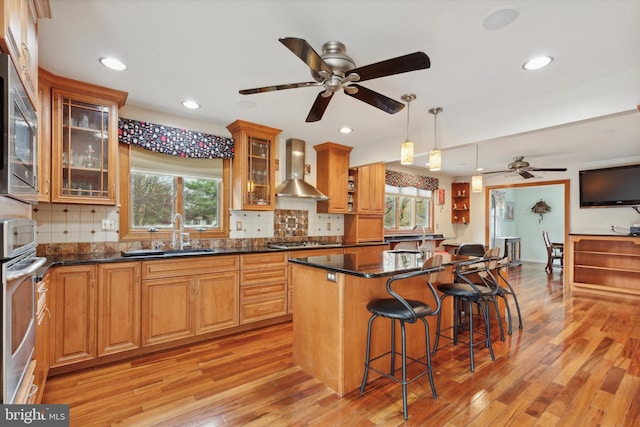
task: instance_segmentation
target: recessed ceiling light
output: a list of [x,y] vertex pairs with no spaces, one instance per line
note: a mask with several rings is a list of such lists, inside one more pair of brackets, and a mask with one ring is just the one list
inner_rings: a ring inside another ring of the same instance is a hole
[[182,101],[182,105],[186,108],[191,109],[196,109],[200,108],[200,104],[192,100],[184,100],[186,101]]
[[529,70],[534,70],[542,68],[548,65],[553,61],[553,57],[549,56],[541,56],[532,59],[526,62],[523,66],[524,69]]
[[124,63],[117,59],[112,57],[103,57],[99,59],[99,62],[106,67],[117,71],[122,71],[127,69],[127,67]]
[[345,126],[339,129],[339,132],[344,134],[348,134],[353,132],[353,129],[349,127]]
[[482,25],[485,30],[496,30],[504,28],[510,24],[518,17],[519,13],[518,9],[510,7],[505,7],[493,11],[486,16],[483,20]]

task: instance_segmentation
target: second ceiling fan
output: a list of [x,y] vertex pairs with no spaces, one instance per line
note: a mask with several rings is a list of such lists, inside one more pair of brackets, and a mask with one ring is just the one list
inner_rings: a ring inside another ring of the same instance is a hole
[[392,75],[429,68],[430,64],[429,56],[422,52],[417,52],[356,68],[354,61],[346,53],[346,48],[343,43],[335,41],[325,43],[322,48],[322,55],[318,54],[304,39],[287,37],[278,40],[310,67],[314,81],[270,86],[242,90],[238,92],[243,95],[303,87],[320,86],[324,88],[317,96],[305,122],[315,122],[321,119],[334,93],[341,90],[348,95],[391,114],[401,111],[405,105],[386,96],[355,83]]
[[567,171],[567,168],[539,168],[530,166],[530,163],[524,160],[524,156],[515,156],[512,162],[507,165],[508,169],[503,171],[483,172],[483,174],[489,174],[508,173],[513,172],[517,173],[521,176],[526,179],[532,178],[535,176],[530,171],[541,171],[558,172],[562,172]]

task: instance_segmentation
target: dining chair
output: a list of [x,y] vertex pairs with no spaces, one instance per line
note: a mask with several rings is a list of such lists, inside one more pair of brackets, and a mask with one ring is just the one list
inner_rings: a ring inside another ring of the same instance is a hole
[[544,269],[550,273],[553,271],[553,264],[554,260],[560,260],[560,267],[563,268],[564,250],[564,244],[556,242],[551,242],[547,230],[542,231],[543,237],[547,252],[547,263]]

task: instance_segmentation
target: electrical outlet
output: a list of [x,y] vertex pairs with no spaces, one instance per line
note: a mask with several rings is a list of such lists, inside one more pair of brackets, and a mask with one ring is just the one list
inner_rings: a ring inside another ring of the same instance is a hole
[[108,231],[115,230],[115,222],[114,220],[106,219],[102,219],[101,224],[103,232],[104,231]]
[[335,272],[327,272],[327,276],[326,277],[327,281],[336,282],[337,282],[337,277]]
[[615,225],[610,225],[610,230],[615,232],[616,231],[615,228],[616,228]]
[[243,228],[242,221],[237,221],[236,224],[236,231],[242,231]]

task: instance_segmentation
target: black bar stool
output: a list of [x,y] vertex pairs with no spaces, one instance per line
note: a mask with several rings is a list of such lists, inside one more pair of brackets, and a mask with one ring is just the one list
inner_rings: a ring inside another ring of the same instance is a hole
[[[485,257],[461,262],[455,268],[455,282],[441,284],[436,287],[442,293],[441,302],[448,297],[454,297],[453,307],[454,311],[453,322],[453,336],[444,335],[441,329],[441,311],[438,315],[436,337],[433,354],[437,351],[440,337],[451,339],[454,346],[458,343],[458,332],[463,323],[460,319],[459,302],[466,303],[465,323],[469,325],[469,340],[470,366],[472,373],[474,369],[474,346],[484,344],[489,350],[492,360],[496,360],[491,343],[488,303],[492,302],[499,311],[495,299],[498,289],[497,281],[492,273],[500,257]],[[474,303],[478,308],[484,321],[485,331],[485,338],[474,342],[473,313],[473,307]],[[498,310],[498,316],[500,322],[500,315]],[[488,250],[487,255],[492,254]],[[480,283],[474,283],[475,279]]]
[[[429,326],[424,317],[433,316],[439,313],[441,305],[438,295],[432,284],[437,278],[438,273],[443,270],[441,255],[435,255],[425,261],[421,270],[411,272],[390,277],[387,281],[386,287],[388,292],[393,298],[376,299],[367,304],[367,308],[372,314],[368,323],[365,368],[360,393],[364,394],[366,384],[370,369],[395,382],[402,384],[403,407],[404,419],[408,419],[407,390],[407,385],[424,375],[428,374],[433,397],[437,396],[432,374]],[[435,310],[429,305],[421,301],[405,299],[392,289],[394,281],[422,276],[434,298],[436,306]],[[406,355],[406,338],[405,323],[416,323],[419,318],[425,327],[426,349],[426,362]],[[371,358],[370,351],[372,325],[374,320],[379,317],[391,319],[391,349],[387,352]],[[401,379],[395,378],[395,358],[397,353],[395,349],[395,320],[400,322],[401,334],[401,350],[402,370]],[[406,359],[424,365],[427,369],[407,381],[407,366]],[[370,366],[371,362],[390,354],[390,369],[388,373]]]

